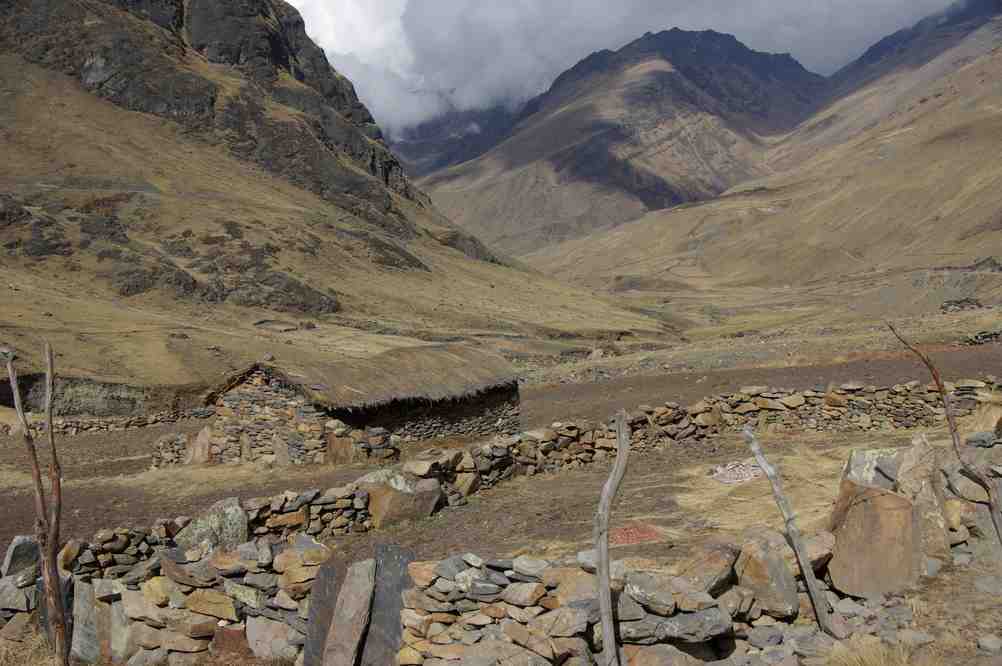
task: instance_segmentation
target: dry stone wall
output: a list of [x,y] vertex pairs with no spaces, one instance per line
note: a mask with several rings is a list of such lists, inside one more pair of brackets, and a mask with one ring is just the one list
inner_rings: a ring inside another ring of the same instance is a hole
[[[62,549],[58,566],[74,584],[74,656],[87,663],[189,663],[206,651],[293,660],[308,654],[314,587],[332,593],[323,573],[337,538],[427,516],[513,476],[557,471],[610,460],[615,454],[613,424],[577,422],[498,438],[462,449],[426,451],[399,466],[373,472],[344,487],[283,493],[269,498],[221,501],[200,517],[161,520],[148,529],[104,530],[87,543],[72,540]],[[847,613],[855,630],[894,637],[908,622],[895,588],[911,585],[949,561],[964,565],[973,559],[975,537],[992,534],[977,491],[956,469],[917,447],[905,453],[893,450],[862,453],[849,460],[829,532],[813,536],[810,551],[833,605]],[[442,562],[413,565],[392,628],[382,607],[379,635],[401,637],[394,645],[402,664],[437,666],[462,658],[525,659],[534,664],[585,664],[601,648],[589,579],[593,556],[583,552],[576,562],[552,563],[524,557],[510,562],[462,554]],[[809,613],[791,556],[780,534],[759,528],[734,543],[712,545],[688,565],[669,572],[623,562],[615,566],[623,650],[648,658],[718,657],[737,641],[763,664],[827,647],[825,638],[798,627],[774,627]],[[937,421],[938,415],[926,386],[911,384],[884,390],[851,385],[823,392],[799,393],[751,388],[685,408],[674,403],[638,409],[630,415],[631,437],[636,454],[677,443],[694,443],[721,430],[747,424],[798,427],[838,416],[840,424],[866,430]],[[11,545],[0,572],[0,638],[16,639],[28,632],[39,602],[37,552],[30,538],[19,538]],[[995,387],[967,382],[951,387],[962,410],[975,391]],[[1002,444],[993,436],[975,444],[977,454],[992,463]],[[864,582],[880,581],[887,589],[862,589],[854,571],[870,571]],[[854,542],[847,534],[871,534],[874,528],[887,533]],[[896,550],[873,552],[874,545],[891,543]],[[312,630],[314,643],[328,634]],[[377,581],[369,598],[380,597]]]

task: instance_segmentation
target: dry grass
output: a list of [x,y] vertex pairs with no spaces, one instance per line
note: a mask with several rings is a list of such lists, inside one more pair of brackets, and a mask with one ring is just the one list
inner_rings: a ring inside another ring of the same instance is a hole
[[35,635],[28,641],[21,643],[16,643],[0,640],[0,666],[56,666],[57,662],[51,653],[44,640],[40,635]]
[[872,637],[866,637],[862,639],[853,639],[841,646],[837,647],[829,662],[829,666],[940,666],[925,660],[920,664],[912,660],[909,652],[901,647],[892,647],[882,644],[880,640]]

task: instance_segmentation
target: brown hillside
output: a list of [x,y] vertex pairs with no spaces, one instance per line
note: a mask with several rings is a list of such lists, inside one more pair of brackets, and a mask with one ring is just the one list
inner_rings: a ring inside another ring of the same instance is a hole
[[[665,296],[693,289],[707,297],[740,287],[781,288],[792,285],[830,310],[848,308],[870,316],[933,311],[946,299],[977,296],[994,303],[1002,297],[1002,277],[991,262],[975,267],[977,260],[1002,252],[1002,84],[1002,17],[985,24],[922,66],[896,69],[823,111],[770,150],[769,158],[777,163],[815,153],[794,171],[741,185],[714,201],[654,213],[613,230],[531,253],[527,261],[561,277],[595,287]],[[842,144],[832,138],[844,132],[854,135]]]
[[433,175],[422,181],[440,207],[463,227],[505,251],[520,254],[547,243],[580,236],[633,219],[648,211],[714,196],[737,183],[770,173],[761,161],[766,145],[760,137],[791,128],[806,115],[821,96],[824,80],[808,72],[789,56],[764,54],[746,48],[732,36],[711,32],[675,31],[647,35],[619,51],[595,53],[558,78],[549,91],[529,104],[522,120],[506,141],[476,160]]
[[[63,3],[16,2],[0,20],[0,285],[3,294],[0,337],[36,361],[40,335],[49,338],[59,351],[61,372],[143,384],[181,384],[215,377],[271,354],[298,363],[462,339],[493,348],[496,335],[530,339],[631,330],[661,331],[656,322],[527,271],[504,265],[477,241],[450,224],[405,178],[346,81],[311,59],[309,45],[295,41],[302,23],[288,4],[260,0],[264,20],[209,16],[229,32],[209,38],[201,51],[190,13],[180,20],[124,11],[115,4],[92,0],[71,0]],[[123,2],[124,7],[174,7],[172,3]],[[262,55],[259,38],[286,46]],[[214,9],[196,1],[184,4],[188,12]],[[206,106],[197,105],[199,90],[209,91]]]

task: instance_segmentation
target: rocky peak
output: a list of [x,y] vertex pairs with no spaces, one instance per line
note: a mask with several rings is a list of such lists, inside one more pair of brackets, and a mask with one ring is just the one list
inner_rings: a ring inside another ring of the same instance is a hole
[[55,4],[14,0],[0,20],[0,40],[29,61],[75,76],[85,89],[119,106],[177,121],[213,142],[223,142],[235,154],[355,212],[384,224],[397,224],[383,218],[394,209],[390,192],[424,203],[427,199],[409,183],[397,158],[387,149],[368,109],[359,100],[351,83],[330,66],[322,50],[307,37],[303,20],[297,10],[282,0],[65,0]]

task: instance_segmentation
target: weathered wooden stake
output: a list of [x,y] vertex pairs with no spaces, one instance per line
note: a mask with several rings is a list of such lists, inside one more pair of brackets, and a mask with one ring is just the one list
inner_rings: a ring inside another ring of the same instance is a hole
[[611,508],[626,472],[631,441],[631,435],[626,412],[622,410],[618,413],[616,422],[617,442],[617,457],[611,474],[603,488],[597,513],[595,517],[594,538],[597,557],[597,576],[596,580],[600,609],[603,642],[604,666],[619,666],[618,648],[613,611],[608,536]]
[[988,469],[980,467],[969,461],[964,455],[957,422],[950,398],[938,369],[928,355],[920,350],[902,336],[892,324],[888,323],[888,327],[898,340],[921,360],[931,374],[943,404],[955,453],[961,465],[961,473],[984,489],[988,496],[991,517],[1001,549],[1002,547],[1002,503],[999,498],[1002,494],[1002,482],[992,481],[992,475]]
[[70,645],[60,577],[57,563],[60,544],[60,526],[62,507],[61,470],[55,440],[53,418],[54,380],[54,359],[51,347],[46,341],[44,351],[46,359],[46,380],[45,417],[51,460],[49,467],[49,480],[52,499],[51,504],[47,501],[35,441],[23,407],[15,366],[16,354],[10,348],[0,347],[0,358],[6,365],[16,411],[32,468],[36,519],[35,524],[35,535],[39,550],[42,577],[53,649],[59,663],[68,666]]
[[847,634],[844,620],[835,612],[829,609],[829,604],[819,585],[796,522],[796,518],[790,503],[783,490],[782,481],[775,467],[769,463],[751,427],[746,427],[743,433],[760,467],[770,482],[776,502],[784,518],[786,535],[798,561],[819,626],[824,632],[839,640],[846,638]]

